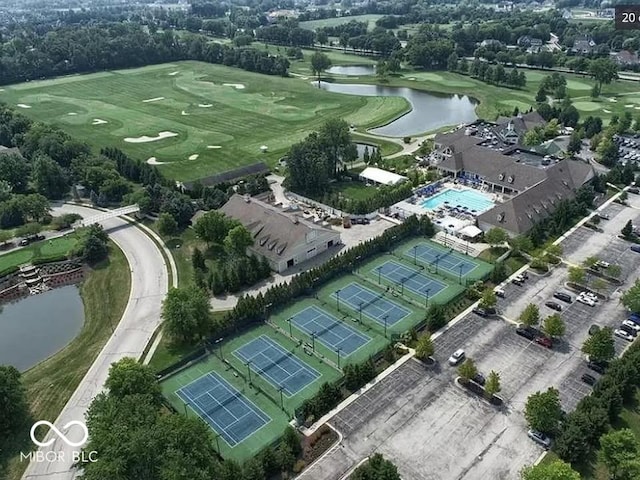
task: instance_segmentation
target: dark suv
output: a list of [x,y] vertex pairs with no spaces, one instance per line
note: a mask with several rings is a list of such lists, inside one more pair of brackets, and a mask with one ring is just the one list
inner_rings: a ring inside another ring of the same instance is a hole
[[544,304],[549,308],[558,311],[562,311],[562,306],[559,304],[555,302],[551,301],[548,301]]
[[598,362],[590,361],[587,365],[588,368],[598,373],[603,374],[604,374],[607,366],[607,364],[602,362]]
[[530,327],[525,326],[523,327],[519,327],[516,329],[516,333],[521,336],[530,340],[533,340],[536,336],[536,334],[534,330]]
[[572,301],[572,299],[570,295],[563,292],[555,292],[553,295],[554,297],[567,303],[571,303]]

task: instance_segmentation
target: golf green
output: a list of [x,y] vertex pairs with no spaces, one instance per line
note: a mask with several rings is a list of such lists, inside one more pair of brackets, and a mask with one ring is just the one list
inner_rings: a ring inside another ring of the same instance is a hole
[[167,176],[180,180],[193,180],[261,161],[273,163],[287,152],[290,146],[331,118],[344,118],[347,122],[366,127],[383,124],[404,112],[407,101],[398,97],[362,97],[329,93],[299,79],[262,75],[224,66],[195,62],[180,62],[140,68],[30,82],[6,87],[0,94],[0,99],[28,116],[60,127],[77,138],[90,142],[94,147],[115,146],[139,160],[158,165]]

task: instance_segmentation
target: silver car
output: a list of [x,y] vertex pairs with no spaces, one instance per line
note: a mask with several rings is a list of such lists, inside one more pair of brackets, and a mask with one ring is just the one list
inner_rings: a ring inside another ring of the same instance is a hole
[[542,446],[546,449],[549,449],[551,445],[551,439],[541,432],[532,429],[528,431],[528,436],[535,442]]

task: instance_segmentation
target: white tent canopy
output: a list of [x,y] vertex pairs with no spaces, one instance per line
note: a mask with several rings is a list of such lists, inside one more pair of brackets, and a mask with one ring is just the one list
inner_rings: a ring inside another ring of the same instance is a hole
[[386,185],[395,185],[402,182],[408,180],[408,178],[385,170],[374,167],[368,167],[359,174],[360,178],[369,181],[379,184]]
[[482,234],[482,230],[477,227],[473,225],[469,225],[459,230],[459,232],[458,233],[463,236],[469,238],[475,238]]

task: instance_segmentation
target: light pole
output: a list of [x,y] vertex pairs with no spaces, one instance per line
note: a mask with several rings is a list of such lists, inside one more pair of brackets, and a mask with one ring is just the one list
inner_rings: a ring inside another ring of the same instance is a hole
[[435,265],[435,272],[437,275],[438,271],[438,265],[440,258],[440,256],[441,255],[437,254],[434,261]]
[[337,354],[337,364],[339,370],[340,368],[340,356],[341,348],[339,347],[335,350]]
[[361,260],[361,256],[356,256],[355,261],[356,263],[355,268],[356,274],[359,270],[359,261]]
[[378,283],[380,286],[381,282],[381,272],[382,266],[380,266],[377,268],[378,274]]
[[248,372],[248,377],[250,386],[252,384],[251,371],[250,366],[252,362],[250,361],[249,360],[246,364]]
[[292,318],[288,318],[287,320],[289,327],[290,336],[293,337],[292,332],[292,328],[291,321],[292,323]]
[[215,340],[214,344],[218,346],[218,351],[220,359],[223,360],[222,347],[222,341],[225,339],[221,337],[216,340]]
[[425,308],[428,308],[429,300],[430,290],[432,289],[428,288],[426,290],[426,297],[425,304]]
[[384,335],[386,339],[387,333],[387,323],[388,315],[386,315],[383,317],[384,325]]
[[404,296],[404,285],[407,280],[407,277],[403,277],[401,281],[401,295]]
[[312,347],[312,349],[315,353],[315,338],[317,334],[315,331],[311,333]]
[[283,401],[283,390],[284,388],[281,384],[278,388],[279,393],[280,393],[281,408],[284,412]]
[[361,301],[359,304],[359,320],[361,324],[362,322],[362,311],[363,303],[365,303]]
[[187,407],[187,403],[185,402],[183,402],[184,409],[185,415],[186,417],[188,414]]
[[461,279],[461,278],[463,267],[465,265],[461,264],[459,266],[459,281],[460,285],[462,284]]
[[418,245],[416,245],[413,247],[414,255],[414,265],[417,265],[417,249]]
[[221,455],[221,453],[219,444],[219,440],[220,434],[216,434],[215,438],[218,454]]
[[272,303],[267,303],[269,304],[264,305],[263,310],[263,315],[265,322],[267,319],[267,313],[268,309],[272,306]]
[[337,311],[340,312],[340,289],[339,289],[337,290],[336,291],[336,297],[337,307]]

